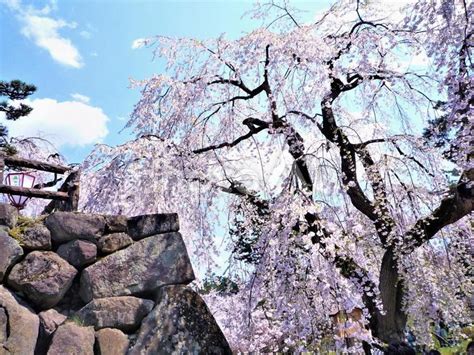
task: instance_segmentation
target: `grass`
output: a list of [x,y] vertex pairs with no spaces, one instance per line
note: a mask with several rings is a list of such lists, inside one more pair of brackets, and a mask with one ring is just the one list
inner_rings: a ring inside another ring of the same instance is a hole
[[83,320],[77,315],[74,315],[72,316],[67,320],[72,322],[79,326],[85,326],[85,324]]
[[438,349],[442,355],[459,355],[466,354],[466,348],[468,344],[471,340],[468,339],[461,343],[452,347],[443,347]]

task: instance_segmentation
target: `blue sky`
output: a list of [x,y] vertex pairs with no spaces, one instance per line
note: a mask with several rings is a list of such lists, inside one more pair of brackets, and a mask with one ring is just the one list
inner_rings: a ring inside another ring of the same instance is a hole
[[[36,85],[39,89],[30,99],[34,110],[30,117],[23,118],[10,126],[10,132],[16,136],[41,134],[52,141],[70,162],[79,162],[91,151],[93,144],[99,141],[114,145],[125,141],[132,136],[126,131],[119,134],[139,97],[139,91],[128,88],[129,78],[142,79],[163,70],[159,62],[153,62],[151,49],[131,49],[134,39],[158,35],[178,37],[212,38],[226,32],[227,37],[235,38],[259,25],[247,18],[242,19],[242,15],[253,7],[252,1],[200,1],[76,0],[50,1],[0,0],[0,78],[4,80],[19,79]],[[307,3],[297,2],[300,6],[317,9],[327,5],[327,1],[315,1]]]

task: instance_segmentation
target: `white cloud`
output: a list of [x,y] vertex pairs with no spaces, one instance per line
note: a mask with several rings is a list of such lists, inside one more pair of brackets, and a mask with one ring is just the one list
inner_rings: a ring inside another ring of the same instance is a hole
[[138,49],[145,46],[147,44],[148,40],[143,38],[140,38],[133,41],[132,44],[131,48],[134,49]]
[[74,94],[70,94],[70,95],[74,100],[87,104],[90,102],[90,98],[87,96],[77,93],[72,93]]
[[48,51],[52,58],[61,64],[75,68],[79,68],[83,66],[82,58],[79,52],[70,39],[64,37],[60,34],[60,30],[66,28],[75,28],[77,24],[68,22],[48,16],[55,7],[55,1],[41,9],[37,9],[30,6],[23,6],[20,0],[1,0],[1,2],[7,5],[11,10],[15,12],[22,25],[21,32],[24,36],[31,40],[38,46]]
[[90,39],[92,36],[91,32],[84,30],[83,30],[79,32],[79,35],[84,38],[86,39]]
[[108,135],[107,123],[109,119],[101,109],[78,101],[69,101],[59,102],[53,99],[47,98],[42,99],[26,100],[22,101],[32,107],[33,111],[27,116],[15,121],[6,121],[5,124],[8,127],[10,136],[19,137],[41,137],[47,139],[58,148],[62,146],[82,146],[101,142]]
[[20,0],[1,0],[0,3],[2,3],[4,4],[12,10],[19,10],[21,6],[21,4]]

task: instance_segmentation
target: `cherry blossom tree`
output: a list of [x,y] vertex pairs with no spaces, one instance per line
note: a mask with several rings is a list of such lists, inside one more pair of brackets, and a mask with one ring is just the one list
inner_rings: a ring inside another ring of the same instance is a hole
[[227,336],[236,350],[316,349],[331,326],[330,313],[362,307],[372,337],[364,337],[367,342],[403,340],[408,317],[422,342],[429,342],[429,320],[441,319],[454,324],[469,322],[468,301],[472,294],[472,226],[468,219],[473,210],[472,123],[474,99],[473,88],[473,3],[463,0],[419,1],[404,8],[378,3],[342,0],[312,20],[300,20],[299,13],[283,3],[258,4],[251,14],[265,25],[234,41],[222,37],[207,41],[159,36],[135,42],[154,49],[154,55],[166,59],[166,72],[132,83],[143,92],[127,126],[136,132],[136,139],[118,147],[98,146],[84,163],[83,206],[84,210],[130,214],[161,211],[179,211],[183,233],[196,262],[212,272],[226,257],[228,273],[239,286],[239,292],[226,295],[209,294],[208,299]]

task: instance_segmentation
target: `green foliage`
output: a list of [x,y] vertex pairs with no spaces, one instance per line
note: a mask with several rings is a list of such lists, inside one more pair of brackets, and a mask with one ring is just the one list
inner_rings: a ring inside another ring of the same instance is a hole
[[207,294],[213,291],[217,291],[220,295],[231,294],[236,294],[239,290],[238,285],[228,277],[211,275],[205,279],[203,283],[203,287],[200,289],[200,293]]
[[438,349],[442,355],[461,355],[466,354],[466,350],[467,346],[470,341],[471,340],[467,340],[463,342],[452,347],[446,347],[438,348]]
[[[29,106],[22,103],[17,106],[12,105],[8,100],[19,100],[24,99],[36,91],[36,87],[33,85],[25,83],[19,80],[13,80],[9,82],[5,81],[0,81],[0,96],[7,97],[7,100],[0,102],[0,112],[4,112],[6,120],[16,120],[23,116],[27,116],[33,109]],[[0,124],[0,147],[6,148],[7,150],[11,150],[13,148],[6,142],[6,138],[8,135],[8,131],[6,127]]]
[[467,346],[474,338],[474,325],[470,325],[472,326],[467,326],[459,330],[459,333],[455,334],[454,341],[456,343],[449,347],[442,347],[438,339],[434,335],[433,338],[435,344],[435,348],[443,355],[461,355],[466,354],[466,350]]
[[9,133],[5,133],[5,135],[2,134],[4,133],[1,133],[1,129],[6,127],[0,125],[0,147],[1,147],[3,152],[9,156],[12,156],[18,153],[18,150],[13,146],[5,142],[1,142],[2,138],[5,137]]
[[79,326],[84,326],[85,324],[83,320],[78,316],[77,315],[73,315],[67,320],[74,323]]
[[[427,145],[432,146],[441,150],[445,158],[454,162],[456,155],[459,151],[459,147],[455,138],[456,134],[460,131],[460,127],[455,126],[450,122],[449,115],[443,113],[434,119],[429,120],[426,128],[424,129],[423,136]],[[437,102],[436,108],[442,110],[445,105],[443,102]]]
[[[259,250],[257,250],[256,245],[261,234],[266,218],[268,218],[268,211],[263,209],[258,209],[255,214],[247,213],[245,203],[243,202],[236,207],[234,214],[234,218],[229,232],[234,244],[233,254],[235,259],[251,264],[257,264],[261,257]],[[245,224],[250,225],[250,228],[245,226]]]
[[[25,83],[19,80],[13,80],[9,82],[4,81],[0,81],[0,96],[5,96],[12,100],[20,100],[24,99],[36,91],[36,87],[33,85]],[[29,114],[32,110],[32,108],[24,104],[20,104],[19,108],[11,105],[6,101],[0,102],[0,112],[5,112],[7,120],[16,120],[21,117]]]

